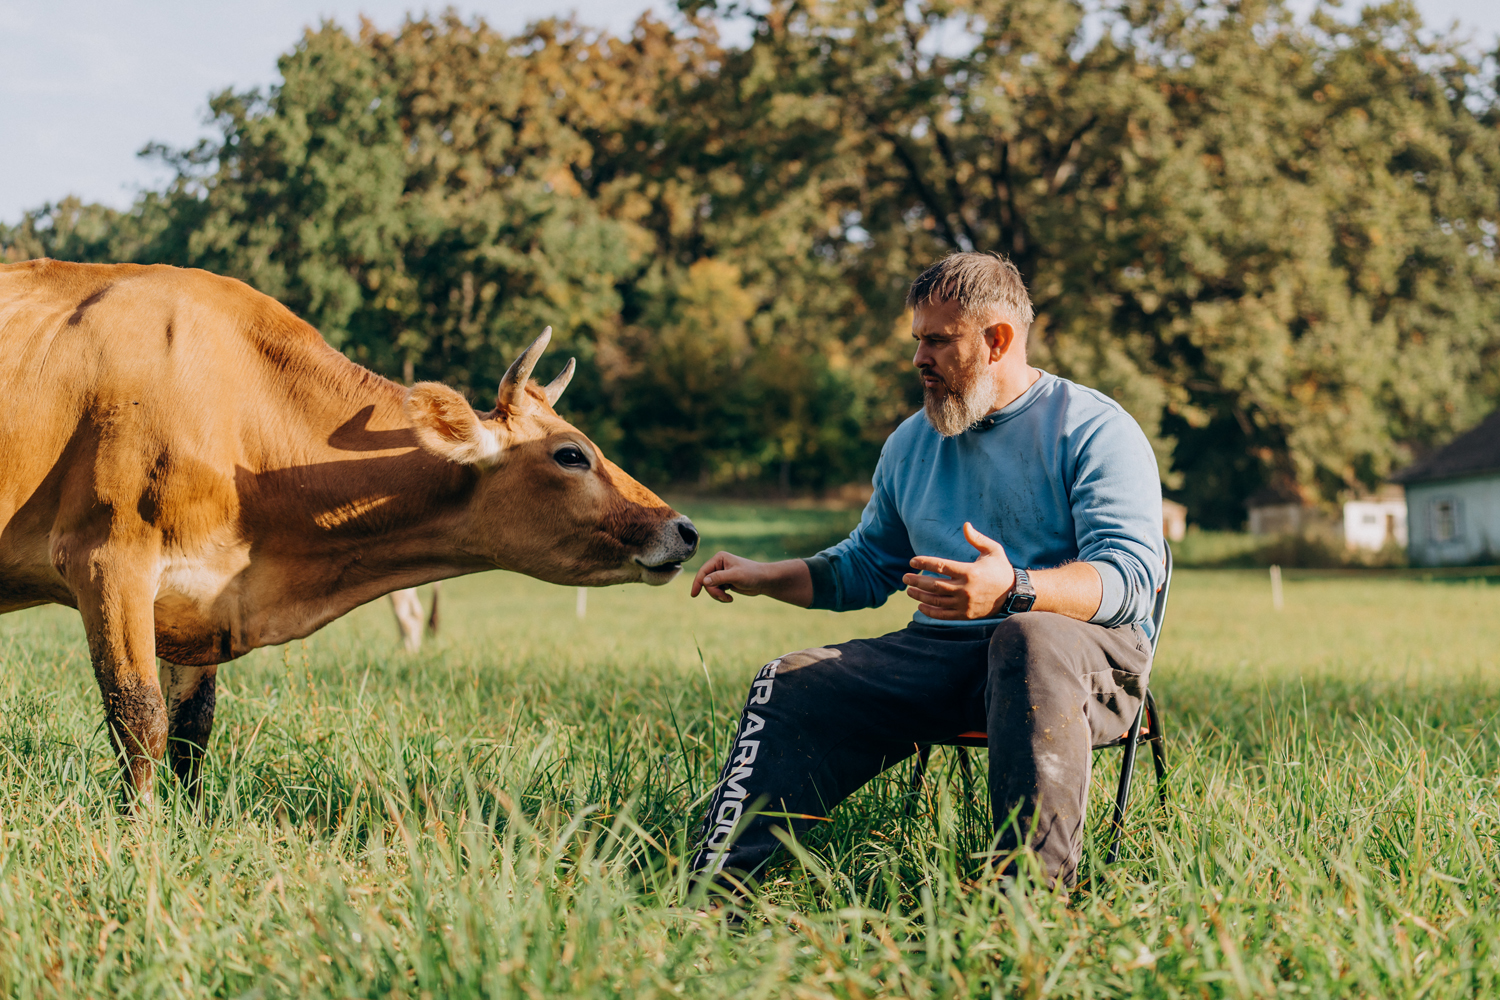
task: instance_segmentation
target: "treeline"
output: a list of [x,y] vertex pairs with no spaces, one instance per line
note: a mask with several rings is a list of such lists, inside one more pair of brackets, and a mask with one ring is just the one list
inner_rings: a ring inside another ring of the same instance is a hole
[[211,99],[215,137],[191,149],[150,149],[176,168],[176,181],[122,213],[68,199],[0,230],[0,255],[174,262],[238,276],[296,309],[350,356],[396,379],[443,379],[487,406],[507,359],[546,324],[583,365],[565,401],[569,413],[636,473],[652,481],[826,488],[868,475],[886,433],[918,404],[901,296],[914,273],[951,249],[1001,250],[1017,261],[1036,299],[1035,363],[1114,394],[1156,441],[1167,487],[1207,526],[1240,524],[1243,498],[1268,482],[1326,500],[1376,483],[1395,463],[1470,424],[1500,400],[1500,284],[1495,257],[1500,195],[1500,105],[1491,79],[1452,42],[1427,37],[1408,3],[1372,7],[1352,26],[1320,13],[1299,22],[1281,2],[1128,2],[1085,21],[1085,6],[1050,0],[775,1],[755,16],[748,48],[721,45],[716,26],[732,5],[686,0],[672,26],[646,17],[627,38],[548,20],[513,38],[453,15],[410,21],[394,32],[311,30],[279,61],[280,82],[269,91],[226,91]]

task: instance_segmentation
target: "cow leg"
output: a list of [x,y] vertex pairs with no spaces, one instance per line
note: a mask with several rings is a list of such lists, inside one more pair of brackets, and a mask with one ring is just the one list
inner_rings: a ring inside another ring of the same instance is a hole
[[167,732],[166,711],[156,671],[154,607],[154,558],[138,558],[100,548],[93,551],[86,560],[87,577],[73,584],[87,635],[92,661],[104,704],[107,727],[121,767],[127,809],[148,805],[152,798],[154,765],[164,752]]
[[214,721],[217,665],[199,666],[185,666],[162,661],[159,673],[160,686],[165,698],[169,723],[167,739],[167,755],[174,772],[195,801],[201,799],[201,767]]
[[422,642],[424,622],[419,595],[414,587],[393,592],[389,595],[403,638],[405,649],[413,653],[418,651]]

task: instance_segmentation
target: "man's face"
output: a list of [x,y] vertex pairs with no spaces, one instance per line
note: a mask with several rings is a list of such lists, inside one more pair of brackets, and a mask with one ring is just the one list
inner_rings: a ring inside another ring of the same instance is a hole
[[913,319],[913,336],[918,345],[913,361],[919,372],[924,392],[924,407],[928,420],[941,435],[951,436],[961,433],[990,410],[996,397],[997,375],[992,364],[992,346],[979,325],[962,321],[959,305],[951,300],[916,307]]

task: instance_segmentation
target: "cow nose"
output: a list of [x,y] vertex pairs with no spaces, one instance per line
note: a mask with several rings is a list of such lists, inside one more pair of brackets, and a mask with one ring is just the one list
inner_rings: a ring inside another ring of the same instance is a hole
[[695,553],[700,535],[690,520],[683,518],[676,522],[678,532],[684,543],[688,545]]

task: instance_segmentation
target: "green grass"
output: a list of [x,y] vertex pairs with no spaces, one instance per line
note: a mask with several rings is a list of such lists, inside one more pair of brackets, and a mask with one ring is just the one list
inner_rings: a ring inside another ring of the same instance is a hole
[[[1500,992],[1500,826],[1495,795],[1500,777],[1500,588],[1481,580],[1287,573],[1285,611],[1274,612],[1264,571],[1181,571],[1152,681],[1166,714],[1172,762],[1170,807],[1156,811],[1147,767],[1120,864],[1103,867],[1101,826],[1118,768],[1118,752],[1098,757],[1084,888],[1056,893],[976,885],[988,809],[966,793],[951,750],[933,758],[951,780],[909,809],[904,764],[856,796],[770,875],[761,911],[740,931],[698,914],[685,893],[681,862],[750,676],[765,660],[790,649],[898,628],[911,612],[905,597],[876,610],[834,616],[745,599],[727,607],[687,600],[685,582],[591,592],[586,620],[574,617],[574,592],[496,573],[446,585],[443,634],[415,657],[399,653],[394,622],[383,602],[359,610],[303,643],[257,652],[223,668],[204,813],[196,817],[166,779],[159,813],[137,823],[120,819],[95,690],[76,613],[49,607],[0,619],[0,996],[529,997],[1223,996],[1478,997]],[[707,542],[754,537],[727,509]],[[815,533],[797,520],[762,532],[768,546]]]

